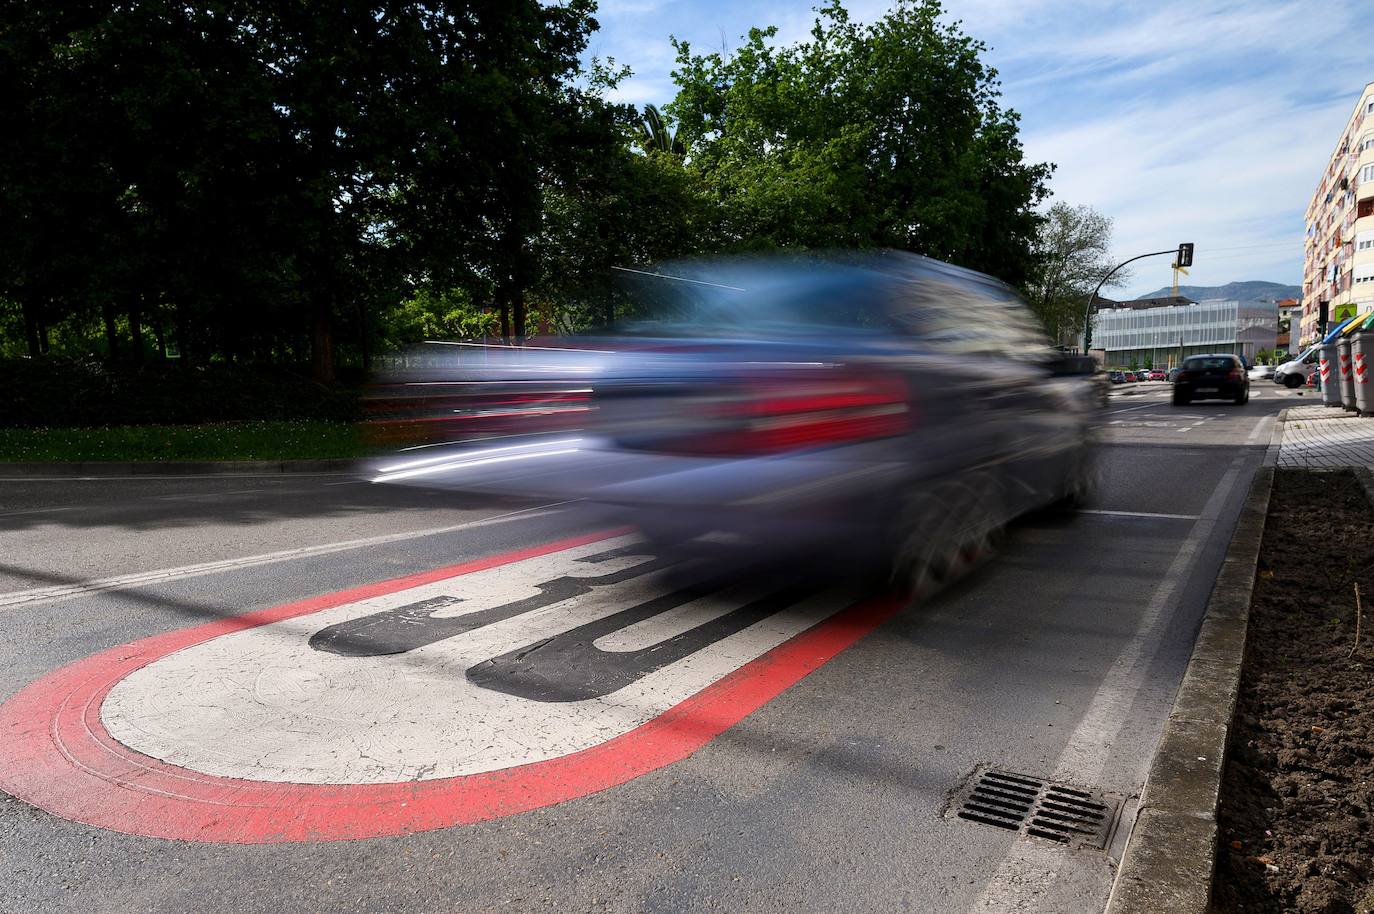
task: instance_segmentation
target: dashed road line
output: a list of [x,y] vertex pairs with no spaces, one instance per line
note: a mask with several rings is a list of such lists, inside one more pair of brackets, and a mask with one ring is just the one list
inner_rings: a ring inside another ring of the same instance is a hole
[[228,559],[80,582],[71,584],[0,593],[0,609],[59,601],[93,593],[131,588],[240,569],[462,531],[515,520],[542,516],[553,513],[553,509],[571,502],[563,501],[528,508],[454,525],[401,532],[285,550],[238,558]]

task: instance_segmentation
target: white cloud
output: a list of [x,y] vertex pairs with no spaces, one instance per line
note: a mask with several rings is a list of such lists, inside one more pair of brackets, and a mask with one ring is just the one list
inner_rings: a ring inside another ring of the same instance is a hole
[[[987,60],[1001,72],[1006,103],[1020,111],[1028,158],[1059,165],[1051,186],[1059,200],[1092,205],[1115,221],[1114,248],[1124,257],[1191,239],[1199,248],[1190,283],[1211,285],[1242,279],[1301,280],[1302,215],[1361,86],[1374,77],[1374,9],[1368,0],[1249,2],[1202,0],[947,0],[948,18],[991,47]],[[698,52],[736,47],[749,26],[778,25],[780,43],[804,38],[814,17],[812,0],[714,0],[710,2],[617,1],[604,3],[592,52],[630,65],[637,74],[616,93],[620,101],[663,103],[672,100],[670,33],[688,40]],[[1145,292],[1169,282],[1168,258],[1143,262],[1126,291]],[[854,19],[869,22],[891,5],[885,0],[856,0],[848,5]]]

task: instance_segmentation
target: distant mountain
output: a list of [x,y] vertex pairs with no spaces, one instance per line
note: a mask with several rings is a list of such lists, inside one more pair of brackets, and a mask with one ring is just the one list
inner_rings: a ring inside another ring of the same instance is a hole
[[[1290,298],[1301,300],[1301,287],[1265,281],[1242,281],[1228,283],[1221,286],[1203,286],[1179,285],[1179,294],[1198,301],[1210,299],[1230,299],[1268,301],[1275,301]],[[1137,298],[1154,298],[1172,295],[1172,287],[1165,287]]]

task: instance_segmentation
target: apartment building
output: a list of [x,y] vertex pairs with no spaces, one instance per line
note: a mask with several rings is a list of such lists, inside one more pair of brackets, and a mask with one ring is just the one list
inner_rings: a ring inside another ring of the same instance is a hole
[[1311,344],[1318,336],[1319,302],[1328,301],[1331,321],[1374,302],[1374,81],[1365,86],[1339,139],[1307,210],[1302,308],[1299,335],[1301,345]]

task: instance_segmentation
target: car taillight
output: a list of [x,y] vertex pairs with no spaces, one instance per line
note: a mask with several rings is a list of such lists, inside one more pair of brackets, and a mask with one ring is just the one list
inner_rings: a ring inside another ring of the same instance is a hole
[[712,404],[705,409],[714,426],[681,448],[692,452],[720,454],[760,454],[889,437],[909,431],[913,418],[909,385],[903,377],[886,374],[842,373],[817,377],[784,375],[746,380],[736,396]]
[[1176,380],[1190,380],[1194,378],[1196,374],[1196,372],[1188,370],[1182,370],[1176,375]]
[[1228,380],[1237,381],[1242,380],[1244,376],[1242,371],[1238,369],[1233,369],[1228,374]]

